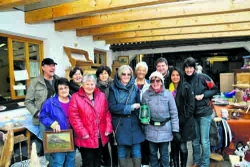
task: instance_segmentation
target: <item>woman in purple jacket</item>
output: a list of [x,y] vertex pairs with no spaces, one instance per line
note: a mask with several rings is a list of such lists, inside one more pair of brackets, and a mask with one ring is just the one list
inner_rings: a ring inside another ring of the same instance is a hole
[[[55,132],[59,132],[62,130],[72,129],[69,120],[68,115],[69,117],[69,109],[68,111],[70,99],[69,92],[69,81],[65,78],[61,78],[56,81],[55,85],[55,89],[56,95],[46,100],[41,110],[39,118],[41,122],[45,125],[46,129],[46,130],[50,130]],[[75,165],[75,156],[76,152],[74,151],[72,152],[60,152],[54,153],[52,154],[53,158],[53,162],[52,166],[55,167],[61,167],[65,166],[70,167],[74,167]]]

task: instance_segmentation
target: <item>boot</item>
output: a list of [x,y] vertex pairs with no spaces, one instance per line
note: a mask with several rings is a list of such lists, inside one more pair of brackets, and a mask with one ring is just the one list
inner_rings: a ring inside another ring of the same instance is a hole
[[173,163],[174,167],[179,167],[179,156],[173,156]]
[[133,167],[141,167],[141,158],[132,158],[133,163]]
[[124,159],[118,159],[119,163],[119,166],[122,167],[127,167],[128,162],[127,164],[127,158],[122,158]]
[[181,167],[186,167],[187,162],[188,154],[187,152],[180,152],[181,163]]
[[173,161],[172,149],[170,153],[170,158],[169,167],[173,167],[174,164]]

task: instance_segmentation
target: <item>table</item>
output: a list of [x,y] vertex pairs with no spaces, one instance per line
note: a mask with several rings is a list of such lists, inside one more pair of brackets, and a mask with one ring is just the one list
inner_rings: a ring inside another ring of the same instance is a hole
[[39,126],[37,126],[33,125],[32,120],[32,116],[29,111],[25,108],[19,108],[21,109],[17,109],[8,111],[0,112],[0,130],[4,131],[8,131],[9,128],[12,128],[14,133],[14,136],[20,132],[24,133],[26,138],[27,138],[27,142],[28,156],[30,155],[30,148],[31,144],[30,140],[31,134],[33,134],[37,136],[38,138],[42,140],[41,134],[40,133]]
[[[250,119],[244,119],[240,118],[238,119],[228,119],[227,121],[230,127],[233,134],[233,138],[232,142],[229,147],[232,146],[229,149],[233,149],[233,150],[235,149],[232,145],[233,143],[234,147],[236,143],[240,141],[244,143],[245,144],[248,142],[246,141],[250,141]],[[220,118],[221,116],[221,109],[230,109],[233,107],[229,106],[223,106],[213,105],[216,113]],[[226,149],[224,150],[227,151],[228,149]]]

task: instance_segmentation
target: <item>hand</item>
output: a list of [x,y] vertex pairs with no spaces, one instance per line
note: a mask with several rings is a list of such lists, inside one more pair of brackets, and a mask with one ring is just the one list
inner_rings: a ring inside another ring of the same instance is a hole
[[53,130],[55,132],[60,132],[61,131],[59,123],[58,126],[57,124]]
[[201,100],[203,99],[204,95],[205,94],[200,94],[202,95],[197,95],[195,96],[196,100],[200,101]]
[[83,139],[88,139],[89,137],[88,133],[87,135],[84,136]]
[[137,109],[141,108],[140,107],[140,103],[134,103],[132,106],[132,110]]
[[178,132],[172,132],[173,134],[173,141],[178,143],[179,142],[182,140],[181,137],[180,133]]
[[105,136],[108,136],[110,133],[109,132],[105,132]]

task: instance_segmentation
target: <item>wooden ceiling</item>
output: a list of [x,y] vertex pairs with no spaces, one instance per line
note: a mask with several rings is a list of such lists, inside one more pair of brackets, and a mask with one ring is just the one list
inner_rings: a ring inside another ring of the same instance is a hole
[[[199,39],[229,37],[246,37],[250,36],[250,0],[162,0],[78,0],[31,11],[25,12],[25,22],[29,24],[34,24],[53,20],[55,23],[55,31],[59,31],[76,30],[76,36],[82,37],[92,35],[94,40],[103,40],[108,44],[114,44],[140,42],[153,41],[165,41]],[[13,2],[15,1],[17,5],[37,2],[40,0],[0,0],[0,9],[4,7],[13,7]]]

